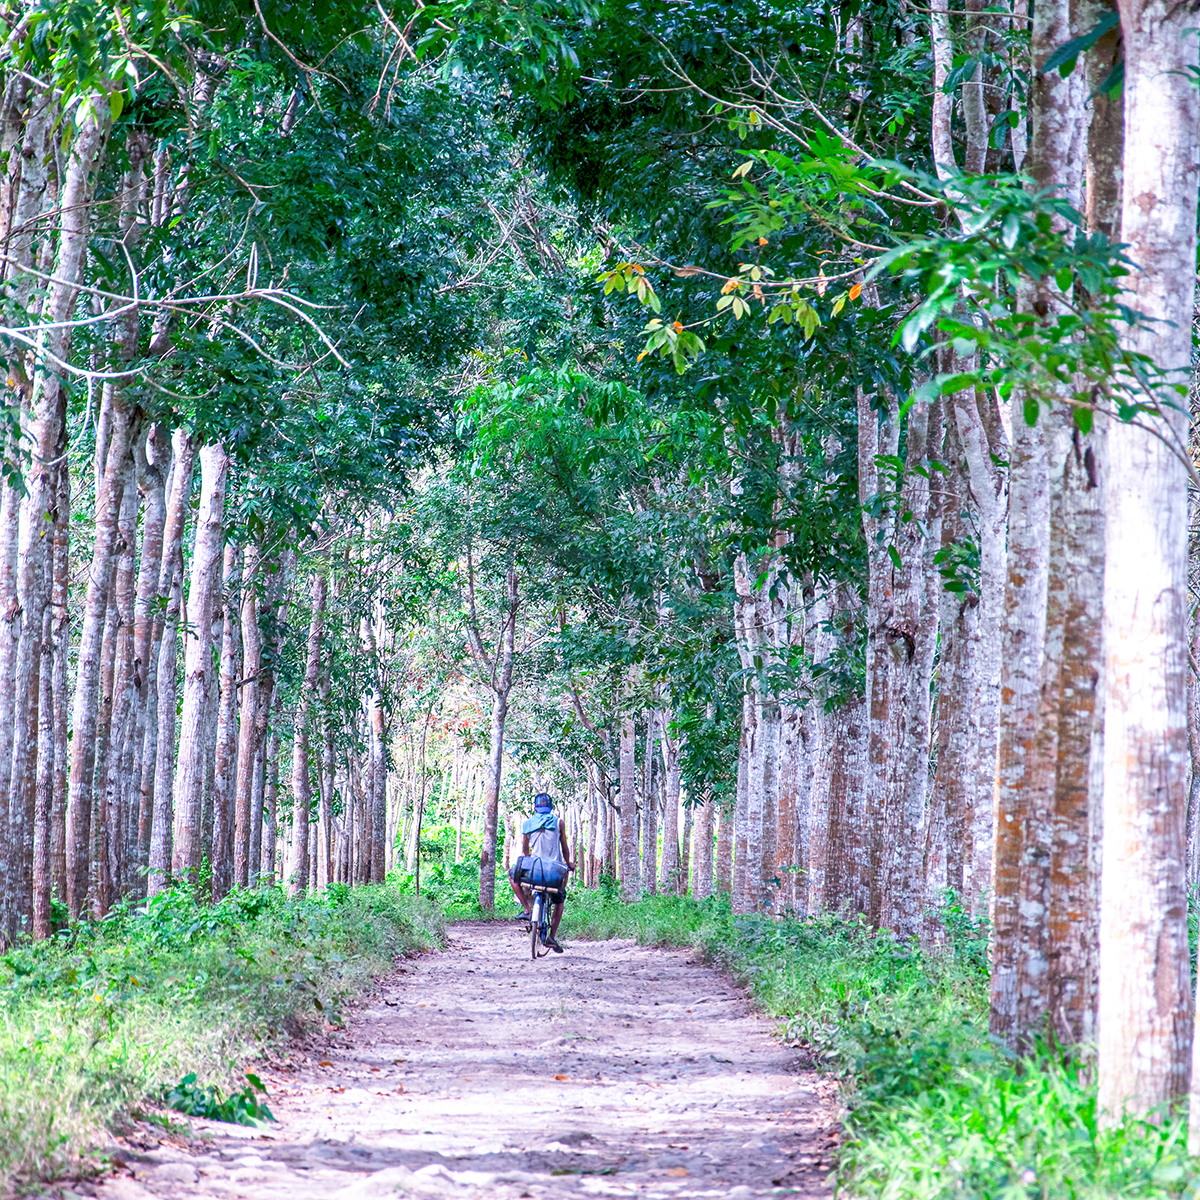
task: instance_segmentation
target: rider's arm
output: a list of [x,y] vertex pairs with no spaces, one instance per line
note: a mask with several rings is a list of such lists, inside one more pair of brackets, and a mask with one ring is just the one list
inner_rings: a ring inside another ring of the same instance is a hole
[[574,865],[571,859],[569,845],[567,839],[565,826],[560,825],[560,844],[562,849],[564,860],[570,870],[574,870]]
[[522,840],[522,854],[525,856],[529,856],[531,852],[530,842],[528,834],[524,834]]

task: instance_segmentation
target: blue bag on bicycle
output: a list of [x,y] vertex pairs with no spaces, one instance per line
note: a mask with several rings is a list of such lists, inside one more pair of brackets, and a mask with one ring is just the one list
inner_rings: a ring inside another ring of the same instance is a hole
[[535,887],[544,887],[548,889],[560,890],[564,887],[568,871],[566,866],[551,860],[539,857],[528,858],[525,876],[526,882]]

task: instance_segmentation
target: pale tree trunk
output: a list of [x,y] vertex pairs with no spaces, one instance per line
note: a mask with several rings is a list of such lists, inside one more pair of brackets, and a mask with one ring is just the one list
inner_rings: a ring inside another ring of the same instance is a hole
[[59,464],[54,517],[51,605],[54,623],[53,646],[53,705],[54,771],[50,818],[50,872],[53,898],[66,903],[67,875],[66,828],[69,764],[68,715],[68,660],[70,645],[70,617],[68,599],[69,571],[70,472],[65,465],[66,433],[64,426],[61,436],[58,458]]
[[[921,835],[927,786],[930,733],[930,685],[937,634],[936,609],[929,610],[926,532],[929,503],[930,444],[939,445],[940,405],[914,403],[908,415],[905,477],[898,500],[899,512],[893,526],[893,543],[899,559],[888,588],[889,605],[877,611],[878,623],[870,635],[887,649],[887,713],[884,729],[886,745],[882,777],[875,780],[883,807],[882,819],[876,829],[883,843],[872,849],[872,861],[881,863],[881,875],[873,875],[872,912],[878,908],[880,924],[893,930],[905,941],[918,936],[924,897]],[[883,655],[874,655],[874,670],[882,669]]]
[[91,840],[89,851],[90,873],[89,894],[93,916],[99,917],[105,914],[111,901],[111,865],[109,855],[106,782],[111,724],[117,631],[120,615],[115,599],[117,567],[124,547],[128,505],[132,497],[132,461],[126,464],[122,483],[123,495],[121,513],[118,519],[118,538],[109,561],[107,584],[108,602],[102,641],[99,693],[99,711],[96,719],[93,803],[90,826]]
[[629,902],[637,899],[640,880],[638,859],[636,777],[636,728],[633,716],[626,716],[621,719],[619,739],[619,793],[618,878],[622,899]]
[[886,884],[890,871],[885,856],[885,821],[888,810],[886,780],[896,748],[889,743],[890,688],[889,681],[892,651],[886,640],[887,623],[892,611],[893,566],[885,551],[892,542],[894,516],[879,503],[880,483],[876,458],[882,455],[894,457],[898,449],[899,433],[898,405],[888,395],[886,412],[879,414],[871,407],[870,397],[860,391],[857,402],[859,502],[863,507],[868,562],[866,691],[867,695],[867,749],[864,808],[869,822],[864,837],[869,850],[870,893],[866,917],[876,927],[882,922]]
[[[33,816],[24,771],[32,724],[36,728],[36,692],[32,689],[41,677],[33,663],[42,630],[39,602],[41,543],[29,546],[20,543],[20,492],[7,481],[0,485],[0,941],[10,945],[24,916],[27,926],[32,865],[25,869],[24,836]],[[12,278],[5,291],[14,312],[29,320],[36,319],[40,305],[33,284],[34,235],[51,187],[50,177],[55,161],[50,142],[54,105],[47,90],[14,79],[5,90],[3,209],[0,218],[7,261],[2,272]],[[23,429],[35,439],[34,490],[27,498],[25,527],[39,537],[42,515],[49,507],[45,493],[45,470],[37,471],[39,457],[44,464],[42,434],[47,412],[57,414],[60,381],[52,375],[40,385],[26,374],[30,366],[23,348],[10,355],[7,371],[9,387],[17,389],[10,402],[18,409]],[[48,317],[61,320],[53,300],[75,291],[69,278],[66,287],[52,285]],[[23,759],[11,798],[14,748]],[[50,338],[54,350],[67,343],[60,331]],[[67,244],[70,217],[62,222],[63,244]],[[6,452],[8,469],[19,464]],[[86,217],[80,242],[86,244]],[[26,549],[33,549],[34,560],[25,556]],[[18,551],[24,568],[18,573]]]
[[245,889],[250,883],[252,801],[257,745],[254,726],[259,719],[259,698],[262,657],[261,637],[258,620],[259,556],[257,546],[251,545],[245,549],[242,601],[240,621],[242,643],[243,675],[240,703],[234,810],[233,886]]
[[154,768],[151,772],[148,747],[141,804],[152,812],[148,857],[147,893],[152,898],[168,886],[173,852],[175,747],[176,737],[176,701],[178,681],[178,638],[182,612],[183,563],[182,546],[196,450],[195,442],[184,428],[178,428],[172,436],[173,462],[166,514],[161,565],[156,594],[160,604],[165,602],[165,610],[154,618],[151,653],[156,662],[157,712]]
[[681,850],[679,838],[680,799],[681,788],[679,754],[680,750],[679,739],[670,735],[668,729],[671,719],[670,710],[661,714],[661,746],[664,780],[663,847],[661,874],[661,890],[663,894],[671,895],[679,893],[681,879],[686,879],[687,871],[686,859],[681,861]]
[[294,896],[304,893],[309,876],[309,819],[311,803],[310,761],[309,746],[312,702],[318,691],[328,585],[327,568],[323,566],[313,573],[311,585],[311,614],[308,636],[304,682],[296,712],[293,742],[292,785],[293,802],[292,853],[287,870],[288,892]]
[[262,856],[259,868],[259,882],[271,887],[275,882],[277,849],[279,825],[278,817],[279,763],[282,742],[279,726],[282,709],[282,697],[277,694],[272,709],[274,717],[264,751],[265,762],[263,807],[265,814],[264,829],[262,837]]
[[967,485],[978,521],[980,552],[980,576],[977,637],[974,649],[972,741],[974,761],[970,771],[968,801],[964,812],[963,889],[971,914],[982,916],[991,885],[994,841],[994,805],[996,788],[1008,522],[1007,471],[996,463],[1010,459],[1010,448],[993,391],[957,393],[949,399],[967,473]]
[[[499,661],[493,664],[492,684],[493,700],[488,763],[484,801],[483,841],[481,851],[480,908],[489,912],[494,909],[496,878],[496,844],[498,828],[499,800],[503,761],[504,732],[514,669],[516,617],[519,605],[518,579],[515,569],[510,569],[507,574],[507,590],[508,606],[501,637]],[[475,637],[476,653],[480,656],[479,637]]]
[[[1034,427],[1021,418],[1014,422],[1010,475],[1009,545],[1001,687],[1006,700],[1001,712],[994,865],[991,1033],[1022,1050],[1041,1032],[1048,1013],[1051,958],[1061,954],[1048,940],[1055,836],[1054,823],[1062,658],[1066,597],[1062,584],[1050,588],[1052,543],[1061,548],[1063,467],[1070,441],[1065,414],[1041,412]],[[1076,78],[1036,70],[1071,35],[1070,10],[1065,0],[1058,0],[1035,8],[1030,51],[1035,72],[1031,98],[1031,175],[1040,187],[1057,187],[1071,201],[1071,175],[1082,136],[1082,89]],[[1051,283],[1023,283],[1018,299],[1024,311],[1053,309],[1057,303]],[[1042,407],[1053,398],[1034,395],[1019,398]]]
[[713,894],[713,828],[714,806],[711,800],[706,800],[695,808],[693,832],[694,860],[692,879],[692,894],[695,900],[701,900]]
[[[778,812],[773,877],[779,880],[778,901],[772,911],[779,915],[807,916],[807,891],[814,874],[824,875],[824,839],[813,840],[810,829],[811,769],[802,732],[802,709],[795,704],[780,702],[780,713],[778,764]],[[815,860],[811,852],[815,846],[817,853]]]
[[321,708],[320,727],[321,731],[322,753],[319,775],[320,797],[317,886],[321,888],[334,881],[334,857],[333,853],[334,827],[332,808],[335,785],[335,764],[334,725],[329,709],[332,686],[331,676],[327,670],[323,673],[320,688]]
[[[936,847],[926,842],[926,896],[932,901],[943,886],[951,889],[961,901],[964,895],[964,862],[968,852],[968,817],[973,799],[978,743],[974,714],[976,691],[976,647],[978,642],[980,595],[963,584],[959,592],[941,588],[939,623],[941,642],[938,672],[937,726],[937,770],[930,796],[930,826],[939,821],[944,832],[943,871],[934,878]],[[962,515],[968,504],[957,426],[952,420],[947,423],[945,458],[950,470],[938,477],[939,503],[942,511],[941,548],[947,552],[973,534],[970,521]]]
[[264,591],[264,602],[275,607],[275,634],[270,650],[268,663],[261,670],[253,734],[254,742],[254,763],[250,796],[249,869],[251,883],[257,883],[262,870],[263,857],[264,813],[266,804],[267,762],[277,760],[277,749],[273,757],[267,753],[273,704],[277,722],[280,709],[273,664],[281,658],[289,599],[289,594],[296,556],[295,551],[287,551],[281,556],[271,584]]
[[387,823],[386,789],[387,779],[387,751],[381,680],[377,682],[370,715],[371,723],[371,748],[373,760],[371,773],[372,787],[368,798],[372,835],[370,847],[370,870],[372,882],[381,883],[386,879]]
[[222,612],[222,629],[219,674],[219,701],[213,774],[213,802],[212,899],[217,902],[228,893],[234,881],[233,856],[234,816],[233,810],[236,787],[238,683],[241,675],[238,651],[237,604],[237,588],[241,586],[238,551],[231,540],[226,544],[222,571],[224,583],[221,596]]
[[[1186,720],[1188,568],[1186,486],[1187,418],[1172,392],[1164,392],[1163,414],[1141,418],[1157,427],[1152,431],[1115,421],[1110,425],[1104,486],[1106,510],[1103,876],[1101,901],[1098,1054],[1099,1109],[1106,1122],[1173,1104],[1187,1089],[1192,1032],[1183,829],[1188,778]],[[1162,0],[1123,0],[1120,7],[1125,59],[1125,147],[1121,238],[1134,265],[1123,300],[1149,320],[1126,333],[1125,348],[1149,356],[1172,384],[1187,382],[1190,364],[1196,252],[1197,158],[1200,133],[1196,87],[1197,44],[1192,13]],[[1200,1102],[1194,1102],[1190,1137],[1194,1150],[1200,1141]]]
[[112,563],[126,475],[125,464],[134,430],[134,416],[123,402],[114,402],[107,460],[96,507],[94,544],[84,606],[74,698],[66,834],[68,910],[72,919],[78,919],[87,895],[93,835],[92,824],[97,726],[100,713],[100,680]]
[[220,588],[220,575],[224,538],[224,507],[229,458],[223,445],[215,442],[200,449],[201,489],[187,603],[188,626],[185,639],[184,695],[180,713],[180,737],[174,789],[174,840],[171,871],[177,878],[200,870],[203,852],[203,813],[206,762],[211,745],[209,738],[210,708],[217,701],[212,636],[214,615]]
[[125,758],[127,727],[133,703],[134,681],[134,607],[136,592],[136,534],[139,499],[134,476],[134,465],[131,458],[127,465],[124,494],[118,526],[117,556],[110,610],[115,633],[108,653],[112,656],[110,693],[106,713],[102,717],[97,739],[96,768],[100,789],[98,810],[102,817],[102,837],[106,837],[107,878],[102,880],[96,899],[98,915],[106,915],[115,897],[121,894],[124,882],[123,853],[127,839],[125,827],[124,783],[130,765]]
[[856,698],[850,703],[827,715],[824,742],[829,754],[829,848],[827,858],[824,903],[825,910],[851,915],[868,912],[870,900],[868,872],[870,861],[869,828],[865,798],[867,770],[866,733],[869,717],[865,699]]
[[1063,1045],[1095,1044],[1098,959],[1103,763],[1103,693],[1099,686],[1104,667],[1102,610],[1105,571],[1103,491],[1097,474],[1105,457],[1106,428],[1084,435],[1073,429],[1062,473],[1052,546],[1050,594],[1059,593],[1060,635],[1056,772],[1052,808],[1053,856],[1049,870],[1047,1007],[1054,1036]]
[[4,910],[5,943],[11,943],[15,930],[12,926],[19,887],[20,869],[20,827],[16,812],[10,809],[10,786],[12,777],[16,696],[16,657],[22,629],[22,611],[17,588],[17,566],[20,502],[17,488],[6,482],[0,484],[0,844],[3,854],[0,864],[3,880],[0,884],[0,909]]
[[642,844],[641,889],[644,894],[653,895],[657,893],[658,843],[658,762],[655,746],[658,736],[659,712],[652,709],[647,712],[645,752],[643,761],[644,797],[642,812]]
[[[38,740],[36,770],[30,929],[35,940],[45,939],[51,935],[52,896],[51,855],[52,813],[55,787],[54,668],[54,615],[52,606],[48,601],[43,610],[43,635],[39,661],[39,687]],[[53,554],[43,553],[44,593],[49,601],[53,585]],[[66,469],[62,462],[50,469],[56,474]],[[48,518],[53,525],[55,515],[52,508]],[[46,531],[47,540],[52,540],[52,529]]]
[[733,866],[732,862],[734,845],[733,828],[734,823],[732,811],[727,807],[722,807],[716,815],[718,823],[714,868],[714,891],[719,894],[730,895],[732,888]]
[[152,427],[149,438],[138,454],[139,487],[143,497],[143,529],[134,623],[134,651],[136,667],[136,714],[133,731],[135,757],[132,777],[129,782],[129,803],[137,809],[136,844],[131,850],[130,861],[137,873],[134,883],[136,895],[145,895],[153,801],[153,786],[157,741],[157,648],[154,637],[156,620],[154,607],[161,568],[166,517],[166,485],[170,456],[170,443],[165,426],[159,423]]

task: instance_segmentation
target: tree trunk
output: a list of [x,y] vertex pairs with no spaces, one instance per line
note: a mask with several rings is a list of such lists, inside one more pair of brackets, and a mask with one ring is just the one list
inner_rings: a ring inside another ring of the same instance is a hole
[[282,741],[279,729],[282,701],[281,696],[277,694],[273,706],[274,719],[264,750],[265,761],[263,806],[265,813],[262,847],[262,855],[259,866],[259,883],[273,886],[275,882],[278,829],[279,760]]
[[163,551],[156,595],[161,605],[165,600],[165,611],[155,617],[150,655],[156,660],[157,720],[154,774],[150,774],[148,757],[141,805],[150,807],[152,814],[148,859],[147,892],[152,898],[168,886],[173,853],[175,747],[176,739],[176,701],[178,681],[178,636],[182,613],[183,537],[190,496],[196,444],[186,430],[179,427],[172,436],[173,462],[164,531]]
[[662,728],[661,746],[664,780],[663,844],[661,876],[661,890],[664,895],[679,895],[681,878],[686,878],[687,871],[686,858],[681,862],[679,831],[681,785],[679,755],[679,740],[667,731],[672,715],[668,711],[661,714]]
[[[43,609],[43,630],[39,661],[39,699],[33,835],[32,894],[30,929],[35,940],[47,939],[52,933],[52,815],[55,789],[54,660],[54,614],[52,605],[47,602]],[[52,553],[43,553],[43,590],[48,601],[52,595],[54,562]],[[44,531],[48,541],[53,541],[53,524],[57,517],[52,508],[49,514],[52,529]],[[62,462],[50,469],[55,476],[66,469]],[[58,488],[52,484],[50,491],[52,505]]]
[[65,465],[66,435],[65,425],[61,435],[54,519],[51,606],[54,621],[53,650],[53,704],[54,772],[50,819],[50,872],[53,898],[65,904],[67,884],[66,818],[68,793],[69,754],[68,725],[68,661],[70,645],[70,616],[68,598],[69,562],[70,472]]
[[[940,627],[942,643],[938,671],[937,730],[937,768],[930,799],[931,818],[940,821],[944,833],[943,872],[936,880],[931,878],[931,846],[926,847],[926,895],[933,900],[942,887],[949,887],[961,901],[964,896],[964,866],[968,853],[968,815],[972,802],[978,748],[977,729],[973,719],[976,690],[976,650],[979,634],[979,594],[961,580],[962,590],[940,589]],[[970,501],[963,476],[957,424],[947,422],[945,460],[951,469],[941,476],[941,550],[949,554],[971,535],[970,522],[962,516]]]
[[658,734],[659,713],[654,709],[647,711],[647,730],[643,763],[644,799],[642,810],[642,844],[641,889],[644,894],[653,895],[657,892],[658,846],[658,801],[659,797],[658,758],[655,748]]
[[222,443],[205,445],[199,452],[202,480],[187,604],[188,627],[185,638],[184,694],[180,715],[180,737],[174,789],[175,804],[172,873],[178,877],[197,872],[203,863],[203,825],[206,761],[213,750],[209,738],[210,706],[217,702],[212,629],[220,588],[220,571],[224,539],[224,507],[229,458]]
[[383,883],[386,877],[387,827],[386,787],[387,783],[387,753],[382,694],[375,698],[370,714],[371,724],[371,749],[372,753],[371,790],[368,800],[371,809],[370,820],[372,835],[370,846],[370,869],[372,882]]
[[257,546],[251,545],[245,549],[242,600],[240,619],[242,644],[243,678],[240,700],[240,726],[238,732],[234,810],[233,885],[244,889],[250,882],[252,801],[257,745],[255,727],[260,718],[259,707],[260,677],[263,668],[261,640],[258,618],[259,556]]
[[327,568],[321,567],[313,573],[311,585],[311,614],[308,636],[304,685],[300,695],[295,719],[292,774],[293,814],[292,854],[287,875],[289,894],[295,896],[305,891],[309,875],[309,820],[312,797],[311,793],[309,744],[312,700],[316,694],[319,682],[328,582]]
[[126,477],[125,464],[134,432],[135,417],[120,397],[114,399],[108,454],[95,514],[95,538],[83,615],[73,707],[66,841],[68,910],[73,921],[81,915],[87,894],[91,861],[92,823],[97,726],[100,713],[100,674],[113,556]]
[[519,599],[518,580],[515,570],[510,569],[507,574],[508,609],[501,639],[500,661],[496,666],[490,738],[488,769],[485,788],[483,840],[481,850],[480,907],[485,911],[493,911],[495,896],[496,845],[498,828],[499,798],[503,760],[504,731],[512,682],[515,650],[515,628]]
[[[1037,424],[1015,421],[1010,471],[1009,557],[1005,599],[1004,647],[996,835],[993,878],[993,962],[991,1032],[1018,1049],[1026,1049],[1042,1030],[1049,1010],[1050,954],[1048,915],[1053,902],[1054,818],[1065,598],[1062,587],[1050,588],[1052,542],[1061,547],[1063,466],[1069,445],[1068,420],[1064,412],[1041,413],[1052,398],[1035,394],[1014,398],[1014,407],[1032,403]],[[1039,187],[1055,187],[1071,201],[1071,175],[1082,134],[1081,87],[1074,77],[1037,71],[1031,94],[1031,174]],[[1035,69],[1073,33],[1067,0],[1055,0],[1034,9],[1031,39],[1032,62]],[[1023,284],[1018,297],[1023,310],[1047,312],[1059,304],[1049,282]]]
[[132,732],[135,756],[132,778],[129,782],[129,803],[137,809],[136,843],[130,856],[131,865],[137,873],[134,889],[136,895],[145,895],[153,810],[153,787],[157,748],[157,670],[158,648],[155,637],[157,619],[154,609],[162,563],[166,517],[166,486],[171,450],[166,428],[160,421],[152,427],[147,441],[138,454],[138,485],[143,497],[143,532],[134,621],[135,691],[136,712]]
[[[1186,1092],[1192,1033],[1183,835],[1187,782],[1186,704],[1188,572],[1186,476],[1187,419],[1173,391],[1165,390],[1161,415],[1142,418],[1158,427],[1153,431],[1118,422],[1110,424],[1105,489],[1106,510],[1103,876],[1100,929],[1098,1108],[1108,1123],[1172,1104]],[[1189,376],[1196,251],[1197,153],[1200,137],[1196,88],[1197,47],[1192,14],[1163,0],[1124,0],[1119,4],[1125,52],[1125,153],[1121,237],[1135,266],[1123,301],[1148,320],[1126,332],[1125,349],[1150,356],[1171,384],[1185,384]],[[1200,1125],[1192,1124],[1193,1149],[1200,1140]],[[1200,1124],[1200,1103],[1194,1103],[1192,1121]]]
[[692,894],[694,899],[701,900],[713,894],[713,826],[714,806],[712,801],[707,800],[695,807],[693,832],[694,854],[694,864],[692,878]]
[[622,899],[629,903],[637,899],[640,883],[637,835],[636,762],[636,728],[633,716],[622,717],[620,728],[619,768],[620,788],[619,792],[618,879]]
[[241,674],[237,650],[238,632],[235,614],[238,608],[237,589],[242,585],[238,551],[232,542],[226,542],[222,572],[224,583],[221,596],[222,626],[219,679],[219,701],[213,774],[213,806],[212,899],[217,902],[228,893],[234,881],[234,804],[237,781],[236,777],[238,728],[237,724],[238,684]]
[[[858,478],[868,556],[866,692],[867,696],[867,750],[864,807],[868,822],[865,839],[869,852],[869,898],[866,917],[876,927],[883,921],[886,886],[891,875],[889,855],[885,854],[885,824],[888,814],[887,776],[898,748],[890,745],[890,666],[893,652],[885,637],[892,608],[893,566],[885,551],[893,539],[894,517],[886,507],[878,508],[881,491],[877,461],[878,457],[895,458],[899,440],[898,404],[889,395],[886,410],[880,415],[871,407],[870,397],[860,392],[858,398]],[[907,646],[901,636],[896,652],[907,654]]]
[[124,852],[127,839],[124,784],[131,766],[130,758],[126,757],[129,718],[132,711],[135,686],[134,639],[134,606],[136,594],[136,536],[139,499],[135,483],[133,457],[127,463],[123,499],[119,521],[117,557],[110,608],[114,617],[115,635],[112,647],[111,692],[107,715],[102,717],[97,739],[96,767],[107,846],[108,876],[96,899],[98,915],[106,915],[115,897],[122,894],[125,881]]
[[317,885],[321,888],[334,881],[334,825],[332,808],[335,786],[335,729],[329,710],[332,682],[328,669],[323,674],[320,688],[321,706],[320,727],[321,731],[322,753],[319,775],[320,793],[320,814],[319,859],[317,877]]

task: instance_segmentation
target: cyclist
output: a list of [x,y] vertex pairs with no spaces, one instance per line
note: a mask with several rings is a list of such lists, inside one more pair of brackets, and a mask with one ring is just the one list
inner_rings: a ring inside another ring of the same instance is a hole
[[527,881],[531,859],[543,859],[562,868],[562,884],[556,891],[547,891],[546,896],[553,904],[550,934],[546,945],[559,954],[564,951],[555,938],[566,896],[566,873],[573,869],[565,828],[553,811],[553,801],[547,793],[541,793],[534,797],[534,814],[522,824],[522,855],[509,871],[510,885],[522,909],[521,920],[527,922],[531,919],[532,891]]

